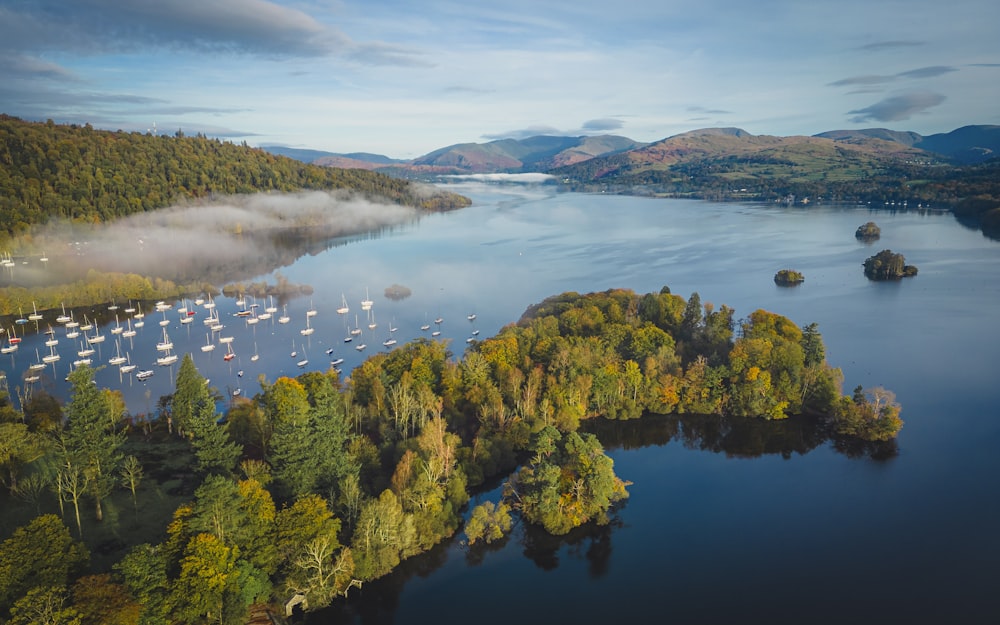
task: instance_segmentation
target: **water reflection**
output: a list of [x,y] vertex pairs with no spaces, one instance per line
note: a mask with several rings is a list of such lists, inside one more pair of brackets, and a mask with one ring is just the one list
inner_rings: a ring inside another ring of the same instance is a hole
[[851,440],[838,436],[822,421],[808,417],[793,417],[776,421],[742,418],[732,418],[716,415],[647,415],[640,419],[621,421],[597,419],[585,423],[586,430],[598,436],[606,450],[621,449],[629,450],[650,446],[662,446],[676,440],[688,449],[724,454],[728,457],[749,459],[769,455],[779,455],[787,460],[795,454],[804,455],[821,446],[831,442],[833,450],[852,458],[867,458],[880,461],[892,459],[899,453],[896,441],[884,443]]

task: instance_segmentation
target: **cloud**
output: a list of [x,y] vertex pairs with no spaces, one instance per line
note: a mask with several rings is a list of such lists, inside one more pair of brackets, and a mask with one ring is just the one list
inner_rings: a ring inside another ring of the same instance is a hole
[[925,78],[934,77],[956,71],[958,69],[948,66],[930,66],[916,69],[898,73],[896,76],[906,78]]
[[583,123],[581,129],[587,131],[603,131],[620,129],[624,126],[623,122],[617,119],[609,118],[597,119],[589,120]]
[[830,86],[870,85],[884,84],[895,80],[897,76],[889,75],[862,75],[841,79],[827,84]]
[[541,135],[550,136],[561,136],[567,134],[553,127],[549,126],[536,125],[527,127],[522,129],[513,130],[501,133],[489,134],[482,135],[482,138],[490,140],[511,139],[519,140]]
[[969,64],[969,66],[976,67],[1000,67],[1000,63],[971,63],[973,64]]
[[918,47],[926,44],[925,42],[908,40],[897,40],[895,41],[889,41],[877,42],[861,46],[856,49],[868,51],[879,51],[889,49],[912,47]]
[[700,113],[712,115],[729,115],[734,113],[731,111],[719,109],[713,109],[700,106],[691,106],[687,108],[688,112]]
[[900,72],[892,75],[860,75],[842,79],[829,83],[828,86],[874,85],[884,84],[895,81],[900,78],[915,79],[929,78],[938,76],[959,70],[949,66],[929,66]]
[[890,97],[864,108],[849,111],[847,115],[854,115],[849,120],[854,123],[864,123],[872,121],[886,122],[906,120],[915,115],[940,104],[947,98],[943,95],[930,92],[914,92]]

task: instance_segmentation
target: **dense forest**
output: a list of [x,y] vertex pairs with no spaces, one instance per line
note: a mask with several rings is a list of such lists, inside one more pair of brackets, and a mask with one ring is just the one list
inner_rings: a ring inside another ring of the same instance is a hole
[[468,199],[449,193],[427,194],[406,181],[362,170],[346,170],[314,166],[252,148],[201,136],[187,137],[179,130],[173,136],[94,130],[89,124],[84,126],[29,122],[0,114],[0,236],[25,233],[33,226],[61,218],[88,223],[106,223],[133,213],[153,211],[179,201],[212,196],[277,191],[348,189],[372,197],[435,211],[468,205]]
[[841,395],[841,373],[827,364],[823,342],[815,323],[801,328],[781,315],[759,310],[736,322],[733,309],[675,295],[666,288],[643,296],[628,290],[558,295],[530,308],[520,320],[454,358],[444,342],[420,340],[371,357],[342,381],[334,370],[260,381],[260,393],[238,398],[226,414],[188,355],[179,365],[174,394],[160,398],[157,415],[127,415],[119,393],[97,388],[86,365],[71,373],[72,393],[64,407],[40,391],[18,407],[0,396],[0,475],[6,488],[0,556],[0,618],[14,624],[41,622],[104,623],[243,623],[252,607],[297,601],[308,610],[322,607],[457,532],[470,491],[490,479],[508,475],[502,500],[476,507],[467,525],[468,543],[489,542],[511,528],[511,513],[556,535],[588,522],[604,523],[612,506],[629,494],[597,436],[581,427],[598,417],[626,421],[647,414],[719,415],[734,421],[784,421],[793,414],[821,425],[832,439],[891,442],[902,425],[893,393],[877,388]]

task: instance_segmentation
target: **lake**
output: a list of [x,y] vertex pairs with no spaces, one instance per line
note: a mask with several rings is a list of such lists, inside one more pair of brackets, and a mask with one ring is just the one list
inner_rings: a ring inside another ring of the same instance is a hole
[[[295,351],[308,355],[308,369],[326,368],[331,358],[344,358],[344,374],[385,341],[391,324],[400,343],[438,327],[458,355],[475,329],[488,337],[544,297],[568,290],[586,292],[625,286],[643,294],[668,285],[674,293],[734,307],[738,319],[760,307],[787,316],[800,325],[818,322],[831,364],[843,368],[846,389],[881,385],[895,392],[905,421],[894,456],[874,458],[846,453],[828,442],[797,447],[774,444],[787,424],[769,424],[744,434],[738,444],[720,444],[695,426],[661,418],[602,434],[621,478],[632,481],[631,496],[610,525],[554,540],[520,524],[505,543],[488,551],[464,549],[460,535],[401,567],[400,571],[352,593],[347,603],[311,616],[308,623],[712,622],[825,623],[941,622],[996,623],[1000,617],[996,586],[1000,547],[1000,453],[997,322],[1000,318],[1000,245],[942,212],[874,210],[864,206],[747,205],[600,195],[556,194],[549,188],[465,183],[448,186],[475,199],[472,208],[429,216],[370,235],[332,241],[280,270],[291,282],[313,285],[314,295],[287,301],[288,325],[265,322],[246,327],[231,297],[216,299],[237,357],[225,364],[224,346],[204,355],[203,311],[186,327],[171,310],[168,331],[179,352],[191,351],[200,370],[221,391],[254,393],[257,375],[297,375]],[[98,383],[123,390],[131,410],[144,413],[172,388],[173,367],[152,367],[162,316],[147,310],[146,325],[134,342],[133,360],[156,372],[147,383],[121,381],[113,367],[98,372]],[[885,248],[904,254],[920,275],[899,282],[871,283],[861,273],[864,259]],[[31,327],[16,357],[0,357],[12,389],[44,339]],[[60,396],[71,353],[62,346],[63,359],[40,382]],[[362,354],[342,341],[357,312],[368,348]],[[772,276],[783,267],[800,270],[807,280],[796,288],[776,287]],[[854,240],[854,229],[871,219],[881,227],[882,239],[870,245]],[[368,288],[378,328],[371,332],[359,307]],[[382,291],[392,283],[407,286],[413,295],[393,302]],[[105,325],[101,358],[114,354],[114,339]],[[313,336],[299,335],[311,305]],[[352,312],[336,315],[343,294]],[[495,490],[476,497],[497,499]]]

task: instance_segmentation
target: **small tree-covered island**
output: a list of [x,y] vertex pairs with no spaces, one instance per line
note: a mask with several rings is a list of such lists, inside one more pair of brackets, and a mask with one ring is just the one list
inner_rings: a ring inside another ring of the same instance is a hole
[[872,280],[896,280],[917,275],[918,271],[917,267],[905,264],[905,257],[901,254],[895,253],[887,249],[866,259],[863,265],[865,276]]
[[12,496],[5,512],[25,521],[0,544],[0,618],[12,624],[42,622],[174,624],[245,623],[251,610],[297,604],[310,611],[350,596],[351,589],[391,572],[402,560],[424,551],[460,530],[470,491],[490,479],[507,477],[501,500],[478,505],[465,524],[468,545],[497,540],[511,529],[513,514],[556,535],[590,522],[606,523],[615,504],[628,497],[626,476],[618,476],[598,437],[585,427],[589,419],[635,419],[647,414],[724,415],[728,420],[807,418],[822,423],[833,438],[890,442],[903,426],[893,394],[879,387],[842,395],[842,373],[826,363],[824,343],[815,323],[800,327],[781,315],[759,309],[735,323],[733,309],[675,295],[665,288],[643,295],[622,289],[590,294],[564,293],[532,306],[520,320],[454,358],[444,342],[419,340],[368,359],[343,380],[334,370],[261,381],[258,394],[238,398],[226,414],[188,354],[178,369],[174,394],[160,399],[159,418],[141,422],[128,418],[119,392],[98,388],[86,364],[71,373],[72,393],[65,407],[39,392],[22,412],[0,397],[3,483]]
[[795,270],[787,269],[782,269],[777,272],[774,277],[774,282],[780,286],[795,286],[801,284],[806,279],[802,273]]
[[879,239],[881,232],[879,227],[873,222],[869,221],[861,226],[859,226],[855,233],[855,237],[859,240],[866,242],[873,242]]

